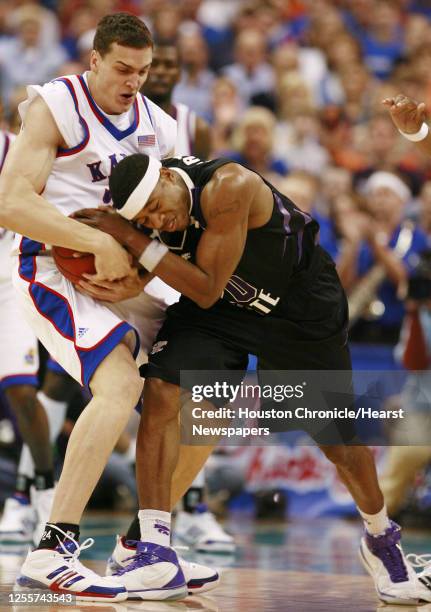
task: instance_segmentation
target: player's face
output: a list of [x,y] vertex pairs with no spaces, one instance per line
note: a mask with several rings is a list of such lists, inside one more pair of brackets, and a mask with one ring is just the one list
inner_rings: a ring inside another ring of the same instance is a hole
[[91,92],[99,106],[108,114],[120,114],[129,110],[142,86],[147,78],[152,59],[152,48],[148,47],[140,49],[122,46],[117,43],[113,43],[109,52],[102,57],[98,52],[93,50],[90,61],[92,76],[90,83]]
[[165,47],[156,47],[153,52],[153,58],[150,72],[144,87],[144,91],[147,96],[156,98],[170,96],[173,89],[179,78],[179,61],[178,52],[175,46],[167,46]]
[[172,171],[161,175],[160,179],[152,193],[146,205],[134,219],[134,222],[138,223],[143,226],[165,232],[183,231],[187,228],[190,222],[189,205],[190,207],[190,197],[187,191],[181,183],[175,180]]

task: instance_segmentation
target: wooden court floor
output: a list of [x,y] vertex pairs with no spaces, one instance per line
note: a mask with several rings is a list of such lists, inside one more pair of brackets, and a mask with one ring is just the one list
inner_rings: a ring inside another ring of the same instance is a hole
[[[273,524],[258,523],[238,515],[227,520],[226,526],[236,537],[239,547],[236,555],[198,555],[181,551],[187,558],[218,567],[222,577],[220,587],[206,595],[192,596],[180,602],[139,602],[129,601],[118,604],[81,604],[64,606],[40,605],[31,607],[40,612],[69,611],[125,612],[135,610],[146,612],[184,612],[188,611],[225,612],[376,612],[431,612],[431,604],[420,606],[391,606],[378,603],[371,580],[362,569],[357,557],[357,546],[361,532],[360,524],[335,519],[327,520]],[[90,514],[84,521],[82,539],[93,537],[96,541],[94,546],[82,554],[82,560],[100,573],[104,572],[105,562],[112,549],[115,533],[124,533],[128,520],[126,516],[102,514]],[[11,545],[1,545],[0,550],[0,589],[3,593],[11,589],[25,550]],[[406,552],[431,552],[431,533],[406,531],[403,539]],[[0,612],[28,612],[30,606],[4,605],[0,606]]]

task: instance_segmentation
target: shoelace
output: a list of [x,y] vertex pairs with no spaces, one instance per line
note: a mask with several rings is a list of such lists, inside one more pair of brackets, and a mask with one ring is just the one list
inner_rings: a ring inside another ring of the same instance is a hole
[[57,526],[53,526],[59,533],[63,535],[65,539],[70,540],[76,547],[72,553],[65,545],[64,540],[62,541],[58,535],[56,535],[60,546],[66,559],[74,565],[78,560],[78,558],[81,552],[82,551],[91,547],[94,543],[94,538],[88,538],[81,544],[71,536],[67,533],[62,530]]
[[401,552],[397,546],[393,545],[386,548],[382,550],[384,558],[381,559],[386,568],[389,572],[394,582],[403,582],[408,580],[408,574],[407,569],[404,562],[403,557]]
[[407,559],[410,563],[412,567],[417,568],[426,568],[426,567],[431,565],[431,554],[423,554],[421,555],[417,554],[411,553],[406,556]]

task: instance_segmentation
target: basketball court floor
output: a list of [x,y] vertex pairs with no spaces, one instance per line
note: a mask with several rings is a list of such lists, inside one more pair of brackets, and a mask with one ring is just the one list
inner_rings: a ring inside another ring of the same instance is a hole
[[[134,610],[145,612],[184,612],[188,611],[225,612],[394,612],[431,612],[431,604],[420,606],[392,606],[378,603],[371,580],[362,569],[357,556],[357,547],[361,532],[360,524],[337,519],[282,523],[257,523],[250,518],[235,514],[224,525],[235,535],[239,546],[236,555],[198,555],[180,551],[187,558],[216,566],[222,575],[220,587],[206,595],[195,595],[179,602],[140,602],[128,601],[120,604],[81,604],[62,606],[45,604],[31,607],[40,612],[69,611],[127,612]],[[100,573],[104,572],[105,562],[112,550],[116,533],[124,533],[130,517],[97,513],[87,515],[83,524],[82,539],[94,537],[95,545],[83,553],[82,560]],[[13,545],[0,546],[0,588],[2,592],[10,591],[24,551]],[[406,529],[403,540],[405,551],[420,553],[431,552],[431,534]],[[26,612],[30,606],[9,605],[2,604],[0,612]]]

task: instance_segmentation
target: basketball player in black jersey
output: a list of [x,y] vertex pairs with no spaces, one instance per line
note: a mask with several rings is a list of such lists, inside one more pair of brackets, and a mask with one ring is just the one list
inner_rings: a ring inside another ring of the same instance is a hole
[[[331,258],[318,244],[318,224],[256,173],[226,159],[204,162],[192,156],[158,161],[143,155],[133,155],[122,160],[112,173],[110,185],[116,213],[100,210],[80,211],[76,217],[111,234],[133,254],[146,269],[155,274],[182,294],[180,301],[168,309],[166,320],[159,333],[145,373],[144,405],[137,445],[137,477],[141,509],[157,509],[169,517],[171,479],[178,459],[180,439],[178,421],[181,370],[245,371],[249,352],[257,356],[260,375],[271,370],[334,370],[350,372],[351,368],[346,329],[348,316],[345,296]],[[355,445],[355,431],[352,422],[335,420],[329,430],[318,431],[305,427],[337,470],[356,503],[366,528],[359,555],[373,579],[379,596],[383,601],[413,603],[419,600],[431,601],[431,592],[418,581],[399,544],[400,528],[388,519],[371,452],[367,447]],[[140,232],[140,225],[174,239],[176,251]],[[82,287],[99,299],[109,299],[109,283],[101,290],[87,282]],[[136,518],[128,537],[139,525]]]

